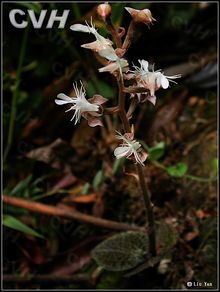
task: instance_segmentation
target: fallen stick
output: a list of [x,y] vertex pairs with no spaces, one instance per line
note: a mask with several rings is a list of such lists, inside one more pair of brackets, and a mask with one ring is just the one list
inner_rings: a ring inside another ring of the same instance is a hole
[[71,211],[53,206],[48,205],[41,203],[14,197],[3,195],[3,202],[6,204],[29,210],[33,212],[49,215],[61,217],[69,219],[74,219],[83,222],[110,229],[124,231],[131,230],[136,231],[140,231],[144,232],[146,230],[145,229],[137,226],[133,226],[123,223],[121,223],[105,219],[100,218],[90,215],[85,214],[78,211],[74,210]]

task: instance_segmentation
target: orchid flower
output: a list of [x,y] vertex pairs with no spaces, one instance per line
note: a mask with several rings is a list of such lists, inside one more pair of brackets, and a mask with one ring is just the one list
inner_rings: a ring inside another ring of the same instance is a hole
[[137,141],[133,139],[134,137],[133,133],[126,133],[123,135],[119,132],[115,131],[119,134],[115,136],[117,137],[116,138],[123,141],[123,143],[118,147],[114,150],[114,154],[116,157],[116,159],[120,159],[120,158],[124,157],[128,158],[133,155],[136,162],[144,166],[144,163],[143,163],[146,159],[148,155],[148,154],[141,149],[141,144]]
[[181,77],[181,75],[166,76],[161,71],[160,73],[161,70],[154,71],[149,71],[149,63],[145,60],[138,60],[139,64],[140,62],[140,67],[136,66],[134,66],[135,71],[130,71],[133,72],[136,78],[138,86],[143,87],[149,90],[150,96],[147,96],[147,99],[153,103],[155,106],[156,100],[155,91],[162,87],[163,89],[167,89],[169,86],[169,82],[177,83],[172,79],[176,79]]
[[81,47],[89,49],[98,53],[99,53],[103,50],[110,48],[113,50],[112,46],[113,44],[111,40],[105,38],[98,33],[91,20],[91,27],[86,21],[86,25],[79,24],[75,24],[70,27],[70,28],[72,31],[76,31],[88,33],[92,33],[95,36],[96,40],[96,41],[89,43],[81,45]]
[[86,91],[81,81],[81,86],[78,90],[77,84],[73,84],[73,87],[75,91],[76,97],[70,97],[63,93],[58,94],[57,97],[59,99],[55,99],[55,103],[58,105],[70,104],[72,105],[66,112],[73,110],[74,110],[74,114],[71,120],[72,122],[75,118],[75,124],[77,124],[80,120],[81,116],[83,116],[86,120],[87,118],[88,123],[91,127],[98,126],[96,125],[102,126],[102,122],[97,118],[102,114],[99,113],[101,104],[106,103],[106,99],[99,95],[94,95],[92,99],[87,100],[85,97],[86,95]]
[[153,21],[157,21],[153,17],[150,10],[148,9],[146,9],[140,10],[128,7],[125,7],[125,8],[130,14],[135,22],[147,24],[146,25],[152,24]]

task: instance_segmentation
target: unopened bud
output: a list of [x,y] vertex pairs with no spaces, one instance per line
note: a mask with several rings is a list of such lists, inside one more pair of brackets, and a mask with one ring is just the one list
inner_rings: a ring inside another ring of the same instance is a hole
[[98,5],[97,10],[98,15],[105,21],[107,17],[108,18],[111,14],[111,6],[106,2],[107,3],[100,4]]
[[130,14],[135,22],[147,24],[151,24],[153,21],[157,21],[153,17],[150,10],[148,9],[139,10],[128,7],[125,7],[125,8]]

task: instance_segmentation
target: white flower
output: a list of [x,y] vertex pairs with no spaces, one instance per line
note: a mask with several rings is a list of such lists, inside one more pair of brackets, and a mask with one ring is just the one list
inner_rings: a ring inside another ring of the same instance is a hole
[[130,156],[134,155],[135,161],[143,166],[144,166],[144,162],[148,156],[147,153],[143,152],[141,148],[141,144],[137,141],[133,139],[133,134],[131,133],[125,133],[123,136],[121,133],[117,132],[116,138],[123,141],[123,143],[118,147],[114,150],[114,154],[116,157],[116,159],[119,159],[123,157],[129,158]]
[[60,99],[55,99],[55,102],[57,105],[72,104],[72,105],[66,112],[73,110],[75,111],[73,116],[71,119],[71,121],[75,119],[75,124],[80,121],[81,115],[85,113],[89,113],[93,116],[97,116],[98,115],[99,107],[97,104],[93,104],[85,99],[86,91],[81,81],[81,85],[80,89],[78,89],[77,84],[73,84],[74,89],[75,91],[76,97],[70,97],[68,96],[63,93],[58,94],[56,97]]
[[156,100],[155,93],[155,91],[162,87],[163,89],[167,89],[169,86],[169,82],[177,83],[172,79],[180,78],[181,76],[182,75],[167,76],[162,73],[161,70],[153,71],[155,70],[149,71],[149,63],[145,60],[138,60],[139,64],[140,62],[140,67],[134,65],[135,71],[130,71],[134,73],[138,84],[137,85],[145,88],[149,90],[150,94],[150,97],[148,98],[151,102],[155,104]]
[[99,53],[103,50],[107,49],[108,48],[112,48],[113,51],[112,44],[113,44],[111,40],[105,38],[98,33],[93,24],[91,19],[91,27],[86,21],[86,25],[79,24],[75,24],[70,27],[70,29],[74,31],[78,31],[87,33],[91,33],[95,36],[96,40],[96,41],[89,43],[81,45],[83,48],[87,48]]

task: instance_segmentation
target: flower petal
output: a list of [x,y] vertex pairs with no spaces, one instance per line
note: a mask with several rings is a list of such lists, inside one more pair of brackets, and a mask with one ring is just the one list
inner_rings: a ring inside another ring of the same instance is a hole
[[156,96],[152,95],[154,96],[147,96],[147,100],[149,100],[154,106],[156,103]]
[[70,28],[72,31],[76,31],[88,33],[91,33],[91,29],[86,25],[78,24],[73,24],[75,25],[71,25]]
[[167,76],[163,75],[167,78],[170,79],[174,79],[181,78],[181,74],[177,74],[178,75],[169,76]]
[[91,98],[90,97],[89,102],[93,104],[100,105],[101,105],[107,101],[107,99],[100,95],[96,94]]
[[139,60],[139,62],[143,68],[145,70],[143,71],[149,72],[148,68],[149,66],[149,65],[148,61],[144,60]]
[[119,159],[126,156],[130,155],[132,152],[131,153],[131,148],[127,146],[119,146],[121,147],[117,147],[114,151],[114,155],[115,155],[117,159]]
[[110,47],[99,51],[99,55],[111,61],[115,61],[119,58],[118,57],[115,52],[113,48]]
[[55,99],[55,103],[58,105],[68,104],[69,103],[73,103],[73,99],[63,93],[61,93],[57,95],[57,98],[61,98],[59,99]]
[[98,41],[93,41],[95,42],[87,43],[80,46],[87,49],[90,49],[94,51],[98,52],[100,48],[100,45]]
[[138,13],[139,11],[139,10],[129,7],[125,7],[125,8],[131,15],[132,16]]
[[163,89],[167,89],[169,86],[169,82],[167,78],[162,74],[161,75],[161,85]]
[[97,70],[100,72],[108,72],[112,73],[116,70],[118,69],[118,64],[114,62],[112,63],[111,63],[106,66],[99,69]]
[[146,151],[141,151],[139,154],[139,156],[142,162],[144,162],[147,158],[149,156],[148,153],[144,152]]

